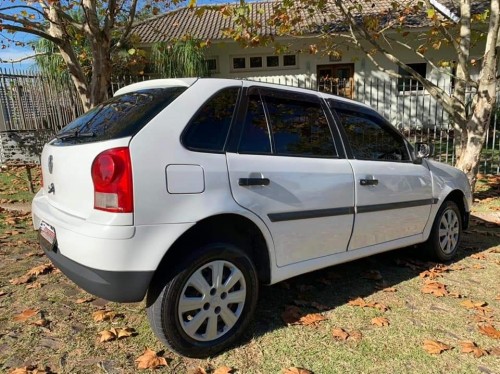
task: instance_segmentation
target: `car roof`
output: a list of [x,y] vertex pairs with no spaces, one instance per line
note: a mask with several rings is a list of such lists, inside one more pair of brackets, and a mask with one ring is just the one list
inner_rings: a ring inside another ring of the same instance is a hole
[[279,84],[262,82],[242,79],[216,78],[169,78],[167,79],[158,79],[148,80],[132,84],[124,87],[115,92],[114,96],[136,91],[155,88],[178,87],[189,87],[196,83],[199,80],[212,80],[220,83],[224,82],[228,83],[232,82],[234,84],[236,81],[244,87],[259,86],[274,89],[285,89],[289,91],[310,94],[314,94],[318,95],[324,99],[333,99],[347,104],[356,105],[366,108],[371,109],[371,107],[363,103],[358,102],[354,100],[331,94],[309,89],[283,85]]

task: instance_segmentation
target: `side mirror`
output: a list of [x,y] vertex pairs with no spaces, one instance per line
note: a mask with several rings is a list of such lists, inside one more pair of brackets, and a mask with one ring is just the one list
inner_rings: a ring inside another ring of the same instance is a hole
[[415,157],[414,159],[414,163],[418,164],[422,164],[422,159],[427,158],[433,156],[434,150],[434,145],[423,142],[417,142],[416,144],[415,142],[414,153]]

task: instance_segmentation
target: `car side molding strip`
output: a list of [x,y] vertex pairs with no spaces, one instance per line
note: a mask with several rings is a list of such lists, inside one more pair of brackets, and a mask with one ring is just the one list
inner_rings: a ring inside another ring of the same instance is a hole
[[269,219],[273,222],[277,222],[293,220],[307,219],[324,217],[354,214],[354,207],[342,207],[338,208],[320,209],[314,210],[310,210],[289,212],[277,213],[272,213],[268,214]]
[[435,204],[437,201],[437,199],[424,199],[422,200],[418,200],[399,202],[395,203],[381,204],[370,205],[360,206],[357,207],[357,213],[367,213],[387,210],[398,209],[413,207],[429,205]]
[[[271,213],[267,215],[271,222],[278,222],[294,220],[307,219],[354,214],[355,212],[354,207],[342,207],[338,208],[321,209],[313,210],[297,211],[278,213]],[[431,199],[427,199],[393,203],[361,206],[357,207],[356,213],[368,213],[387,210],[413,207],[436,204],[439,199],[433,198]]]

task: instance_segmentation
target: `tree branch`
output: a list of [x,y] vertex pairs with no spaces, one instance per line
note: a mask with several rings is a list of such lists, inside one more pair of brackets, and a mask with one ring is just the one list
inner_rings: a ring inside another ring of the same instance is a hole
[[32,55],[23,57],[15,60],[5,60],[0,58],[0,63],[18,63],[26,60],[35,58],[39,56],[49,55],[49,53],[47,52],[41,52]]
[[21,32],[37,36],[48,40],[52,42],[57,45],[61,44],[61,39],[56,38],[42,31],[34,29],[27,29],[24,27],[14,25],[6,24],[2,24],[3,29],[12,31],[17,32]]
[[5,8],[0,8],[0,12],[8,10],[17,9],[28,9],[39,14],[39,15],[45,19],[47,19],[46,15],[38,9],[35,8],[27,5],[13,5],[15,6],[3,7]]
[[129,36],[132,28],[133,23],[135,19],[136,12],[138,0],[133,0],[130,11],[126,26],[124,31],[118,42],[116,43],[114,47],[118,48],[119,47],[126,41]]

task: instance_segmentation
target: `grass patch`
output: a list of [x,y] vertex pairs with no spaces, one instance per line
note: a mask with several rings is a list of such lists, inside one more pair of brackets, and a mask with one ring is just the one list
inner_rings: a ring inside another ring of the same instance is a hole
[[[441,273],[435,280],[446,285],[448,291],[460,294],[461,299],[450,296],[438,297],[420,292],[425,280],[418,275],[436,264],[426,262],[418,250],[408,248],[394,251],[308,274],[268,287],[261,287],[258,306],[254,321],[240,345],[215,357],[204,360],[192,360],[175,355],[159,343],[148,326],[144,303],[118,304],[99,299],[78,305],[75,300],[90,296],[70,282],[64,275],[55,271],[37,276],[30,283],[14,285],[10,281],[26,274],[30,269],[49,262],[40,252],[28,214],[0,209],[0,325],[0,371],[8,373],[17,367],[32,365],[42,368],[48,366],[53,372],[104,373],[136,373],[134,361],[147,347],[164,354],[170,365],[157,371],[167,373],[189,373],[199,366],[210,372],[223,365],[235,368],[237,373],[281,373],[285,367],[304,367],[316,373],[500,373],[500,360],[493,354],[476,358],[471,354],[461,353],[459,342],[472,339],[480,348],[492,351],[500,342],[480,333],[478,326],[487,322],[500,329],[498,276],[500,269],[500,251],[497,227],[486,220],[488,214],[496,214],[497,203],[484,200],[492,197],[498,199],[498,188],[492,187],[491,178],[486,176],[479,181],[480,193],[475,210],[481,210],[485,215],[475,219],[469,231],[465,232],[458,258],[448,265],[455,269]],[[315,302],[328,307],[320,313],[327,319],[314,326],[286,325],[280,317],[287,305],[293,305],[299,302],[303,313],[319,313],[310,303]],[[99,342],[99,331],[126,326],[135,328],[136,336],[104,343]],[[423,348],[424,339],[440,340],[454,348],[439,355],[430,355]],[[91,314],[102,309],[111,310],[123,316],[110,321],[95,322]],[[352,306],[347,302],[358,297],[390,307],[384,312],[376,308]],[[385,287],[394,287],[397,292],[385,292],[377,287],[381,280],[371,280],[364,277],[368,270],[379,270]],[[15,322],[14,317],[27,309],[37,309],[37,315],[24,322]],[[468,309],[460,304],[465,300],[486,302],[485,310]],[[9,187],[10,180],[2,173],[0,190],[14,192],[5,194],[7,199],[18,194]],[[345,340],[335,340],[332,335],[333,328],[342,328],[351,335]],[[387,318],[391,325],[379,328],[371,323],[372,319],[380,316]],[[33,323],[40,317],[48,321],[46,326],[38,326]],[[40,288],[27,288],[36,283],[41,284]],[[20,234],[8,234],[18,230]]]

